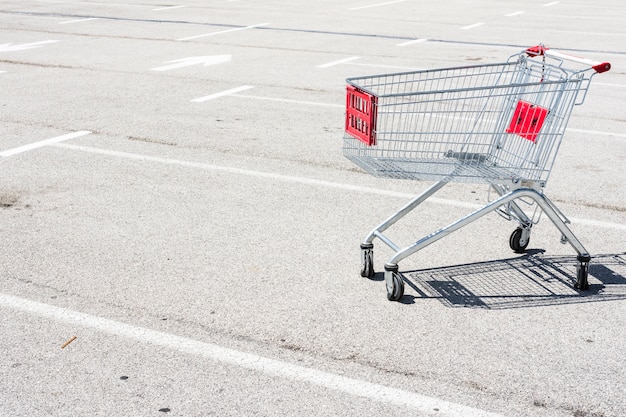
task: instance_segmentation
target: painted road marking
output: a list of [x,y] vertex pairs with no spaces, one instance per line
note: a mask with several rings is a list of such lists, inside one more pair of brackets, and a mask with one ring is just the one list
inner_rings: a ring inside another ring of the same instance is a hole
[[228,62],[231,60],[231,55],[217,55],[213,56],[206,56],[190,57],[167,61],[164,63],[169,63],[170,65],[153,68],[152,67],[151,71],[165,71],[201,64],[205,66],[215,65]]
[[462,30],[467,30],[472,29],[483,25],[486,23],[479,22],[481,23],[477,23],[466,26],[459,28]]
[[414,409],[421,413],[434,414],[440,416],[497,417],[497,414],[404,390],[336,374],[232,349],[213,344],[108,319],[34,301],[7,294],[0,293],[0,306],[73,326],[79,326],[114,336],[126,338],[150,345],[163,347],[179,353],[197,356],[213,361],[262,373],[271,377],[306,383],[374,401]]
[[507,17],[511,17],[520,15],[525,13],[525,11],[519,11],[511,13],[504,15]]
[[317,102],[305,101],[289,99],[277,98],[261,96],[246,95],[234,93],[232,96],[250,99],[281,102],[288,103],[308,105],[315,106],[336,108],[340,108],[344,109],[345,105],[334,104],[330,103]]
[[254,88],[253,86],[244,85],[244,86],[237,87],[229,90],[224,91],[207,96],[198,98],[191,100],[193,102],[203,102],[217,98],[225,96],[232,95],[239,92],[248,90]]
[[559,1],[555,1],[548,3],[542,5],[545,7],[550,7],[556,5],[560,3]]
[[11,52],[24,50],[42,47],[44,45],[59,42],[58,40],[49,40],[45,41],[42,41],[30,43],[15,45],[11,43],[3,44],[0,45],[0,52]]
[[176,6],[170,6],[153,9],[151,10],[155,11],[158,11],[169,10],[181,8],[188,7],[185,5],[180,5]]
[[244,30],[257,28],[260,27],[269,25],[271,23],[262,23],[255,25],[235,28],[221,31],[198,35],[183,38],[177,39],[175,40],[180,41],[185,41],[195,39],[212,36],[227,33]]
[[351,62],[360,59],[360,57],[358,56],[352,56],[354,57],[350,57],[331,62],[324,64],[318,65],[317,68],[326,68],[344,63]]
[[348,10],[352,11],[382,6],[398,3],[406,1],[407,0],[396,0],[394,1],[393,1],[382,3],[373,4],[369,5],[361,6],[350,8]]
[[354,63],[353,66],[359,66],[377,68],[381,68],[399,70],[397,69],[404,71],[416,71],[423,70],[426,68],[412,67],[406,66],[388,65],[380,64],[358,63]]
[[[347,191],[378,195],[409,200],[414,198],[415,194],[335,182],[311,178],[295,176],[210,164],[173,159],[105,149],[64,143],[59,143],[52,146],[79,151],[132,160],[151,162],[168,165],[179,166],[207,171],[217,171],[247,176],[281,181],[343,190]],[[430,197],[424,202],[474,210],[484,206],[479,204],[434,197]],[[626,231],[626,224],[619,224],[586,219],[568,218],[572,223],[615,230],[621,230]]]
[[626,138],[626,134],[616,133],[603,131],[599,131],[587,130],[571,128],[567,128],[566,131],[587,134],[603,136],[612,136],[617,137]]
[[100,18],[94,17],[93,18],[89,18],[79,19],[67,21],[59,22],[59,24],[65,24],[78,23],[83,22],[96,20],[100,20]]
[[621,88],[625,88],[626,86],[626,84],[616,84],[597,82],[593,82],[593,85],[596,86],[605,86],[613,88],[614,87]]
[[79,131],[76,132],[60,136],[44,140],[26,145],[0,152],[0,156],[6,157],[21,153],[45,146],[56,143],[93,133],[89,131]]
[[422,38],[418,39],[412,40],[398,44],[397,45],[397,46],[402,47],[414,44],[428,41],[429,40],[425,38]]

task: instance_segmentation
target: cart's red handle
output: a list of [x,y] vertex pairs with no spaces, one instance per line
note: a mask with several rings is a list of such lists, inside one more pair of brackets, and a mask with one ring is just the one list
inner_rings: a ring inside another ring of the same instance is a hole
[[566,60],[588,65],[598,73],[602,73],[610,70],[612,65],[608,62],[600,62],[568,54],[548,48],[542,45],[537,45],[526,50],[527,54],[532,57],[537,56],[543,56],[543,55],[559,59]]

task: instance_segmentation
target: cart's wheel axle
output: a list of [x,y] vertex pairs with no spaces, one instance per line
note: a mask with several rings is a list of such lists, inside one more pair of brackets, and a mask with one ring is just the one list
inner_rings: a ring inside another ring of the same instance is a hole
[[361,267],[360,276],[371,279],[374,275],[373,258],[373,244],[361,244],[360,249],[361,247]]
[[509,241],[510,248],[516,253],[524,253],[529,243],[530,237],[530,228],[526,228],[518,227],[511,235]]
[[583,255],[577,257],[578,262],[577,269],[577,281],[574,287],[582,291],[588,290],[589,286],[588,281],[588,275],[589,263],[592,257],[588,256],[581,256]]
[[387,292],[387,296],[388,300],[393,301],[397,301],[401,299],[404,293],[404,282],[402,276],[398,272],[398,265],[385,265],[385,280]]

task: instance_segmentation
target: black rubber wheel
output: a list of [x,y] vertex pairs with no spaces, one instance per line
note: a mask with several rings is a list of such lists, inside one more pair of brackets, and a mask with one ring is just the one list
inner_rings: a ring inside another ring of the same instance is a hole
[[370,279],[374,276],[373,257],[373,251],[370,249],[362,249],[362,262],[360,274],[362,277]]
[[509,241],[510,247],[515,253],[524,253],[530,241],[529,237],[523,241],[522,239],[524,230],[520,227],[513,231],[510,237]]
[[588,270],[589,266],[587,262],[580,262],[577,268],[577,281],[574,288],[584,291],[589,289],[588,280]]
[[385,270],[385,277],[387,293],[387,297],[389,301],[398,301],[403,297],[404,293],[404,282],[400,274],[396,271]]

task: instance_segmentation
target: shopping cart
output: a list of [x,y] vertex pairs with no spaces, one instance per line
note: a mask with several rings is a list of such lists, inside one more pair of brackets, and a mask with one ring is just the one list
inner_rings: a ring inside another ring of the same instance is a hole
[[[523,253],[528,245],[532,226],[538,222],[543,211],[562,234],[562,243],[570,243],[577,253],[577,274],[575,288],[582,290],[588,289],[588,267],[591,256],[568,227],[569,220],[543,193],[574,105],[583,104],[593,75],[610,70],[610,64],[572,56],[539,45],[515,54],[503,63],[446,68],[351,78],[347,79],[346,118],[343,152],[347,158],[372,175],[391,178],[437,181],[370,232],[361,244],[361,276],[370,278],[374,276],[373,257],[373,242],[376,237],[393,250],[394,254],[383,267],[388,300],[399,300],[404,294],[404,282],[398,270],[398,262],[490,212],[494,211],[520,224],[509,237],[509,246],[517,253]],[[405,247],[400,247],[384,234],[387,229],[449,182],[487,183],[496,197],[477,210]],[[583,69],[572,69],[562,66],[566,60],[577,63]],[[534,213],[529,217],[520,205],[534,206]]]

